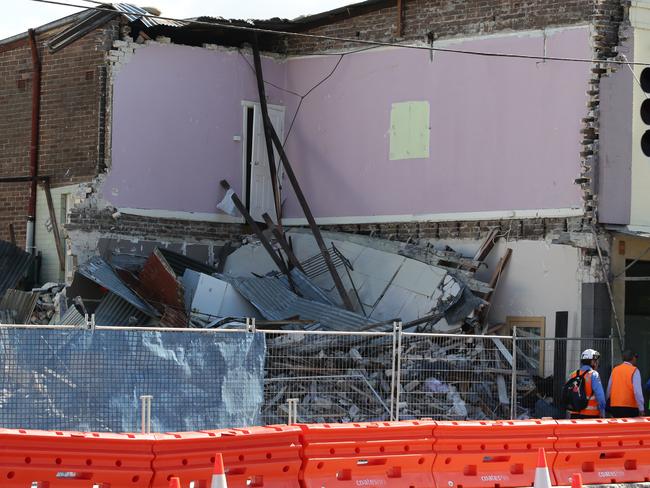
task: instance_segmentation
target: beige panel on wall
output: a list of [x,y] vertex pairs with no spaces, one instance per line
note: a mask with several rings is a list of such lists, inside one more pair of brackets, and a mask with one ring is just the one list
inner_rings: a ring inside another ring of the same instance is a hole
[[[60,269],[59,260],[53,233],[51,229],[50,216],[45,193],[39,185],[37,196],[36,222],[35,229],[35,236],[37,251],[42,255],[41,272],[41,280],[43,283],[48,282],[62,282],[64,279],[64,274]],[[68,196],[75,191],[77,185],[56,188],[52,188],[51,191],[53,203],[61,234],[62,240],[65,236],[62,228],[65,221],[65,212],[66,214]],[[63,248],[65,250],[65,244]]]

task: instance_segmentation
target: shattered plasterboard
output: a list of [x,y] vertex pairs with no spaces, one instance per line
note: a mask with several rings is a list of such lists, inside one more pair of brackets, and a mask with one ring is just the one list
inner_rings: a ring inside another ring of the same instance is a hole
[[241,317],[262,318],[257,311],[231,284],[211,276],[187,269],[184,274],[182,279],[185,290],[185,301],[188,307],[188,313],[193,312],[210,318]]

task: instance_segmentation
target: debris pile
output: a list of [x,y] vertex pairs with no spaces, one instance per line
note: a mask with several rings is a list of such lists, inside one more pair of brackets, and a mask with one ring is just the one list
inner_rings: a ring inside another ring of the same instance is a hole
[[[324,248],[307,229],[281,230],[266,214],[267,228],[263,231],[255,225],[255,235],[227,246],[216,263],[203,263],[164,248],[155,248],[148,257],[116,253],[94,257],[79,265],[69,286],[52,283],[25,292],[17,290],[31,263],[28,255],[13,261],[23,263],[5,281],[0,310],[0,323],[124,326],[190,328],[244,328],[252,318],[259,329],[295,331],[290,334],[267,334],[266,401],[263,415],[268,424],[286,420],[286,398],[299,397],[298,417],[310,421],[353,421],[389,418],[391,400],[399,389],[401,418],[432,417],[454,420],[466,418],[502,418],[510,416],[511,374],[513,367],[512,347],[500,339],[466,337],[498,332],[500,326],[490,327],[487,320],[490,301],[510,257],[510,250],[501,258],[488,283],[475,277],[494,245],[496,235],[492,232],[475,255],[468,258],[450,248],[438,249],[428,243],[400,242],[341,232],[318,232]],[[399,385],[393,384],[394,345],[392,335],[309,335],[299,331],[392,332],[395,322],[401,322],[403,332],[449,334],[441,337],[406,335],[401,351]],[[517,360],[517,389],[531,394],[532,407],[518,411],[519,416],[532,415],[538,395],[531,360],[522,351]],[[477,383],[469,375],[479,370],[487,380]],[[15,258],[19,255],[14,247],[0,247]]]

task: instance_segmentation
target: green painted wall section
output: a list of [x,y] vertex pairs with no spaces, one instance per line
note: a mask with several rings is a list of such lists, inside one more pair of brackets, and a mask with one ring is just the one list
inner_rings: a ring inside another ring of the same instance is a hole
[[428,101],[411,101],[392,104],[390,126],[390,149],[389,160],[395,160],[429,158],[430,132],[430,107]]

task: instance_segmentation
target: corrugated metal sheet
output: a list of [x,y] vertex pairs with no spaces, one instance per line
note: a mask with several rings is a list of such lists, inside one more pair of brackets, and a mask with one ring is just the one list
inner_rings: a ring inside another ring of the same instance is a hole
[[85,325],[85,317],[73,306],[66,311],[61,320],[56,323],[51,323],[51,325],[68,325],[81,326]]
[[160,315],[156,309],[142,299],[133,291],[123,283],[114,270],[103,258],[96,256],[78,267],[78,273],[110,291],[123,299],[150,317],[159,317]]
[[[322,289],[315,285],[306,275],[296,268],[295,268],[290,271],[292,282],[296,289],[303,298],[329,305],[335,305],[335,304]],[[287,276],[283,275],[278,275],[278,278],[287,289],[292,290]]]
[[[270,277],[260,278],[239,278],[221,274],[220,278],[229,282],[269,320],[284,320],[288,318],[297,316],[304,320],[313,320],[319,322],[322,330],[353,331],[358,331],[365,328],[370,322],[363,316],[332,306],[299,297],[286,288],[277,278]],[[391,330],[392,325],[386,326],[382,325],[372,330]]]
[[143,9],[134,5],[123,3],[114,3],[113,7],[120,12],[131,22],[139,21],[146,27],[162,26],[175,27],[182,27],[188,24],[186,22],[170,20],[154,17],[141,17],[144,15],[151,15],[150,13]]
[[177,276],[182,276],[187,268],[204,274],[212,275],[218,271],[215,268],[196,260],[175,252],[157,247],[157,250],[171,267],[173,269]]
[[8,242],[4,241],[0,241],[0,294],[4,295],[7,289],[16,287],[20,281],[28,272],[34,260],[34,256],[28,253]]
[[149,320],[148,316],[120,297],[110,292],[106,297],[102,299],[95,312],[95,324],[102,326],[140,326],[146,324]]
[[12,314],[15,323],[20,324],[26,324],[34,311],[38,298],[38,293],[32,292],[26,292],[12,289],[8,289],[0,302],[0,310],[8,312]]
[[[185,310],[184,295],[184,291],[182,283],[175,273],[171,266],[166,260],[158,248],[149,257],[139,275],[140,285],[138,289],[144,297],[152,303],[165,305],[180,311]],[[185,323],[187,323],[187,317],[185,317]]]
[[[99,326],[141,326],[149,322],[149,317],[129,303],[113,293],[110,293],[102,299],[95,312],[95,324]],[[57,325],[66,325],[85,326],[85,317],[72,305],[66,312]]]

